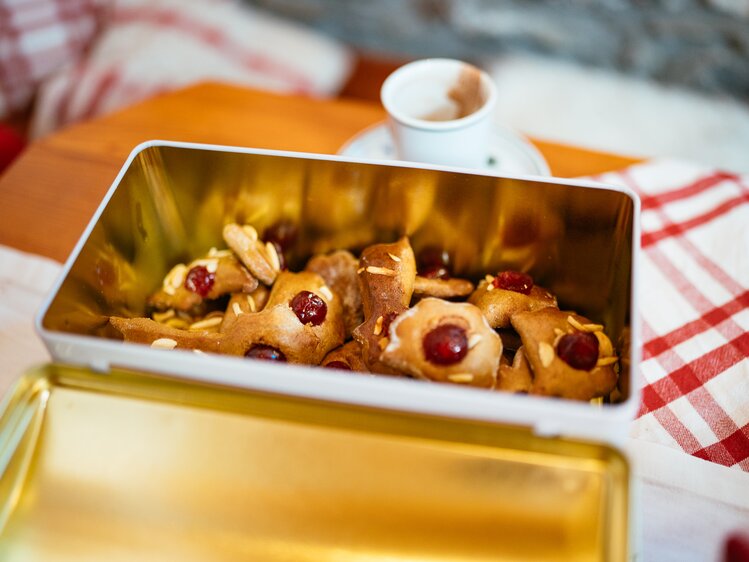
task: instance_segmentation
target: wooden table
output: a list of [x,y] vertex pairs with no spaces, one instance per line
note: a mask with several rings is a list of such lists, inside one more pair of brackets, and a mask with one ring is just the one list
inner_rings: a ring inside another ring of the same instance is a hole
[[[364,128],[384,119],[384,110],[376,103],[342,99],[322,100],[273,94],[254,90],[210,83],[200,85],[150,100],[111,115],[75,125],[33,143],[0,179],[0,243],[64,262],[131,150],[142,141],[154,139],[209,143],[321,153],[336,153],[345,141]],[[624,167],[636,161],[628,158],[544,142],[534,141],[547,160],[554,175],[564,177],[592,174]]]

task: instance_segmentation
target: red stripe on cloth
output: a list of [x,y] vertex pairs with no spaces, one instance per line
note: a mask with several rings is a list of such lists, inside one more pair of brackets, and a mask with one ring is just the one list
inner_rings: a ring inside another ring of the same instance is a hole
[[[684,451],[692,453],[703,448],[694,433],[677,417],[657,390],[651,384],[644,389],[641,410],[637,417],[643,415],[642,410],[648,404],[656,406],[652,411],[652,415],[671,436]],[[734,422],[716,402],[714,398],[702,384],[698,383],[693,392],[686,395],[687,400],[719,439],[723,439],[734,433],[738,428]],[[736,464],[744,459],[741,455],[737,455],[732,451],[715,447],[712,451],[713,456],[730,465]],[[664,379],[667,387],[672,387],[670,391],[673,399],[681,398],[683,389],[679,389],[668,379]],[[652,334],[652,328],[644,322],[643,334]]]
[[677,442],[682,449],[691,455],[694,451],[701,450],[702,446],[696,437],[670,409],[667,407],[657,411],[653,414],[656,419],[669,433]]
[[672,348],[705,331],[718,325],[749,306],[749,290],[742,293],[730,301],[705,313],[699,318],[685,324],[664,335],[654,337],[645,343],[643,347],[643,360],[654,358]]
[[3,31],[12,33],[13,35],[17,36],[47,28],[58,28],[68,34],[72,31],[77,31],[77,26],[72,24],[77,24],[82,20],[88,20],[93,18],[96,9],[93,5],[85,3],[80,3],[76,4],[68,2],[55,4],[55,11],[50,13],[46,11],[42,13],[36,18],[30,18],[20,26],[16,22],[12,22],[12,17],[5,20],[9,22]]
[[77,63],[67,77],[67,83],[64,88],[61,95],[57,99],[51,113],[55,129],[69,122],[73,97],[76,92],[80,80],[87,70],[87,64],[82,60]]
[[727,466],[732,466],[738,463],[743,467],[747,458],[749,458],[749,424],[747,424],[719,441],[720,442],[700,449],[691,454],[697,457]]
[[314,91],[312,82],[304,75],[276,60],[261,53],[248,50],[247,46],[227,38],[222,30],[204,22],[194,20],[182,14],[164,9],[135,8],[117,10],[113,19],[118,23],[146,23],[179,31],[190,35],[194,38],[221,51],[223,56],[236,61],[246,68],[258,72],[264,73],[286,82],[298,93],[310,93]]
[[[721,346],[672,371],[666,376],[654,382],[646,384],[643,390],[643,403],[641,409],[641,415],[646,414],[653,410],[652,406],[659,408],[683,395],[686,395],[724,371],[732,367],[749,356],[749,332],[744,332],[740,336]],[[680,392],[675,392],[673,384]],[[648,396],[648,403],[645,402],[645,396]]]
[[82,110],[76,115],[68,115],[69,118],[76,121],[88,119],[98,114],[102,103],[106,100],[106,96],[115,88],[120,79],[120,73],[114,69],[110,69],[98,75],[97,81],[90,94]]
[[641,194],[641,207],[643,211],[661,207],[668,203],[693,196],[705,191],[726,180],[737,180],[737,175],[721,172],[716,172],[715,174],[701,178],[685,186],[666,192],[655,195],[651,195]]
[[[0,59],[0,91],[7,99],[9,105],[14,104],[17,93],[18,83],[22,86],[31,79],[31,71],[28,59],[20,52],[19,45],[15,38],[19,35],[18,31],[12,28],[4,22],[10,21],[12,11],[0,2],[0,29],[5,45],[5,51]],[[10,112],[16,108],[9,107]]]
[[646,233],[643,233],[641,240],[641,247],[645,248],[654,244],[666,238],[682,234],[689,230],[702,225],[733,210],[737,207],[745,203],[749,202],[749,194],[744,193],[736,197],[728,200],[711,210],[686,221],[678,223],[672,223],[659,230]]

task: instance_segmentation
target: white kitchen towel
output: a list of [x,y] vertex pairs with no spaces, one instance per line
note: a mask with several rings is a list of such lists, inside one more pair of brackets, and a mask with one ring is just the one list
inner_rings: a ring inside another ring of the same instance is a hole
[[0,245],[0,397],[4,396],[17,378],[32,366],[49,362],[50,358],[42,342],[34,329],[34,316],[41,305],[44,297],[50,290],[61,269],[59,264],[49,259],[25,253]]
[[632,437],[666,445],[698,457],[739,470],[749,471],[749,177],[720,171],[682,161],[652,161],[596,177],[603,182],[630,186],[641,196],[642,221],[639,311],[643,339],[642,360],[640,366],[642,403],[631,433]]

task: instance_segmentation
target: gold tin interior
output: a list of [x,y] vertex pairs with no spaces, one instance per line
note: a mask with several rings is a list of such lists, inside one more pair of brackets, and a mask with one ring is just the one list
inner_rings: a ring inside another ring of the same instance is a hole
[[523,429],[407,414],[377,412],[341,405],[279,397],[115,371],[105,377],[62,366],[47,366],[22,378],[0,416],[0,506],[0,559],[7,561],[164,560],[362,561],[548,561],[626,561],[628,465],[618,451],[602,445],[540,438]]
[[259,231],[283,217],[300,225],[299,241],[289,262],[299,268],[312,253],[347,248],[356,251],[373,242],[391,241],[408,233],[416,250],[434,243],[451,252],[457,274],[475,279],[508,268],[530,271],[537,283],[557,294],[562,308],[573,309],[604,325],[613,342],[621,340],[630,322],[632,270],[633,202],[625,192],[527,180],[490,177],[477,174],[289,156],[222,151],[157,144],[141,150],[129,166],[41,322],[46,330],[103,336],[108,315],[143,316],[147,296],[158,288],[171,266],[204,255],[212,246],[224,247],[221,235],[223,225],[232,221],[252,223]]

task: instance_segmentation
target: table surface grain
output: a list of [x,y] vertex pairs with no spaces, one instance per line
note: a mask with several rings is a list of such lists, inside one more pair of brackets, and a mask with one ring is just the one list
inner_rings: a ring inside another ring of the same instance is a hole
[[[132,149],[143,141],[157,139],[333,154],[357,132],[385,118],[384,111],[378,103],[339,98],[324,100],[277,94],[214,83],[206,83],[154,98],[112,114],[71,126],[32,143],[0,179],[0,244],[49,257],[62,262],[66,259]],[[546,142],[532,140],[548,161],[553,175],[560,177],[588,175],[621,168],[637,161],[630,158]]]

